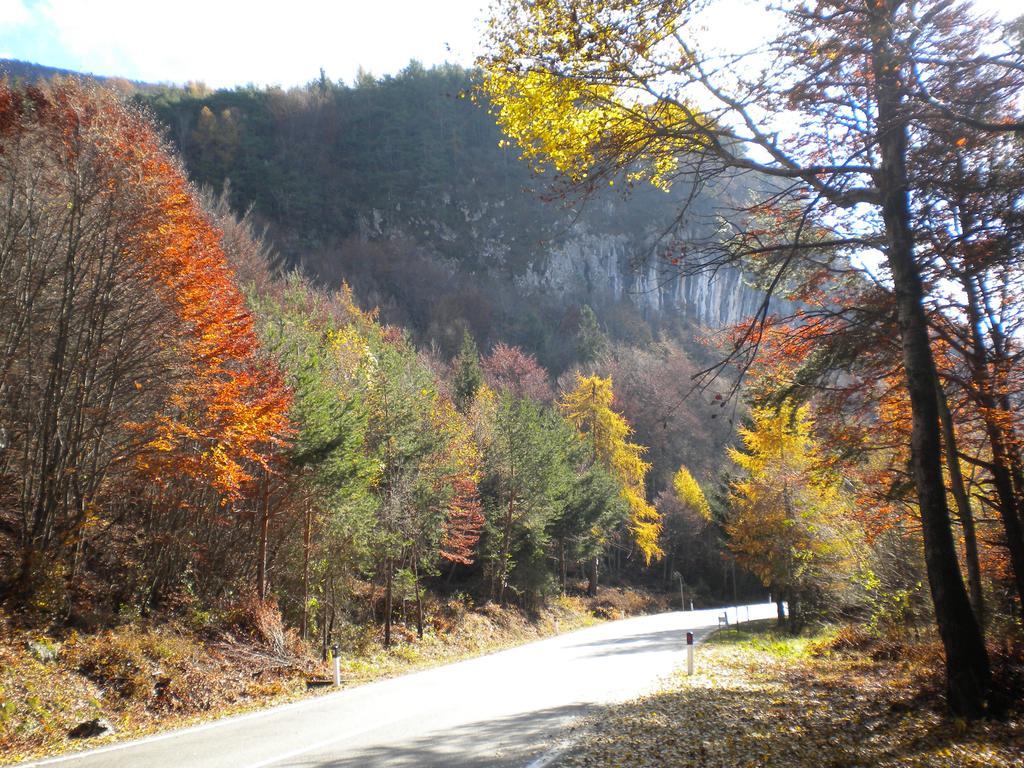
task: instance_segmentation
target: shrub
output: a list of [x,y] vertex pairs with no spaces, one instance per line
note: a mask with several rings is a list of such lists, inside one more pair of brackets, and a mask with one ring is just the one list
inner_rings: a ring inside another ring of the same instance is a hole
[[276,600],[272,598],[262,600],[254,594],[250,593],[241,600],[234,610],[229,613],[229,623],[242,632],[256,640],[278,656],[284,656],[286,648],[286,641],[284,623]]
[[854,653],[863,652],[873,644],[876,638],[861,625],[853,624],[847,624],[839,628],[834,635],[814,645],[811,652],[815,655],[825,656],[834,653]]
[[192,643],[171,629],[156,631],[133,627],[125,627],[82,638],[75,637],[66,644],[69,662],[93,682],[121,698],[148,701],[172,684],[179,685],[177,679],[195,666],[197,652]]
[[902,630],[890,629],[881,632],[871,625],[866,626],[854,624],[849,624],[842,627],[830,638],[812,644],[809,650],[813,655],[826,656],[833,653],[848,655],[856,655],[865,654],[874,660],[896,660],[905,657],[909,651]]
[[631,589],[615,588],[603,588],[592,601],[592,612],[600,618],[615,619],[643,614],[657,609],[657,603],[650,596]]
[[466,593],[455,593],[452,597],[442,603],[428,613],[429,620],[437,634],[441,635],[450,633],[463,623],[467,614],[473,607],[472,599]]
[[137,699],[148,698],[153,689],[154,678],[139,635],[133,631],[118,633],[108,631],[75,645],[72,655],[80,672],[101,687],[123,699]]
[[367,656],[374,652],[379,645],[379,628],[374,624],[356,624],[345,622],[336,629],[334,636],[339,645],[341,653],[356,656]]

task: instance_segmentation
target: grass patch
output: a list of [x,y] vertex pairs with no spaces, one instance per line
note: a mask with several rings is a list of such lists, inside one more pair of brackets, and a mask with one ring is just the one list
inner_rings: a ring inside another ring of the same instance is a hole
[[809,658],[824,644],[830,641],[837,630],[831,626],[817,626],[809,627],[796,635],[789,634],[788,629],[778,626],[775,618],[746,623],[717,631],[704,641],[706,645],[734,646],[768,654],[783,659]]

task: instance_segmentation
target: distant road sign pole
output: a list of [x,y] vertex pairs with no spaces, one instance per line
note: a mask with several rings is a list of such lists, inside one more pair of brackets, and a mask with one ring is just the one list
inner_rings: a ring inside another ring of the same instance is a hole
[[734,557],[731,561],[732,573],[732,580],[735,611],[735,624],[740,625],[739,606],[737,592],[736,571],[735,566],[736,562]]
[[688,631],[686,634],[687,650],[687,675],[692,677],[694,669],[694,638],[693,633]]
[[[683,578],[679,571],[674,571],[674,576],[679,580],[681,600],[681,610],[685,611],[686,609],[685,590]],[[691,609],[692,611],[692,604]]]

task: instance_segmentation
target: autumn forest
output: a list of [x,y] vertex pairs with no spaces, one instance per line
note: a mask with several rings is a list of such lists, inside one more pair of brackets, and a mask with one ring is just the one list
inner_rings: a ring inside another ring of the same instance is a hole
[[[772,62],[753,52],[723,61],[687,34],[704,5],[680,0],[500,2],[475,68],[409,66],[398,74],[346,83],[321,75],[298,88],[165,86],[11,68],[0,88],[0,627],[13,649],[55,642],[84,677],[153,713],[202,711],[183,681],[177,700],[137,676],[168,631],[256,663],[319,675],[336,652],[400,654],[452,629],[455,615],[508,611],[528,622],[569,605],[604,619],[645,611],[776,601],[783,635],[830,631],[830,646],[940,659],[928,695],[962,722],[1018,717],[1024,665],[1024,144],[1024,26],[977,20],[969,3],[832,0],[785,6]],[[0,675],[0,726],[19,751],[53,749],[48,716],[6,707],[3,696],[30,683]],[[687,285],[704,296],[729,275],[737,314],[720,321],[687,305]],[[608,274],[564,277],[566,255],[614,243]],[[637,291],[636,264],[661,281],[657,302]]]

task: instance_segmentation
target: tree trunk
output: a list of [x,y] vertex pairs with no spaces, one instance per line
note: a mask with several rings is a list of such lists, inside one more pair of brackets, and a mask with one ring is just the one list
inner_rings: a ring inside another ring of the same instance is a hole
[[1002,521],[1019,599],[1024,609],[1024,532],[1016,509],[1017,501],[1012,477],[1009,468],[1009,461],[1000,427],[994,422],[990,414],[985,416],[986,428],[992,453],[991,469],[993,482],[1000,502],[996,505]]
[[595,556],[592,560],[590,565],[588,586],[587,593],[589,597],[596,597],[598,593],[599,556]]
[[952,493],[957,506],[958,515],[963,529],[965,556],[971,602],[980,627],[984,627],[984,605],[979,556],[973,514],[960,467],[959,454],[952,418],[945,393],[940,384],[937,390],[938,403]]
[[926,567],[939,633],[945,648],[948,700],[953,712],[972,719],[984,715],[991,682],[988,658],[982,635],[966,593],[957,561],[942,473],[937,387],[938,378],[930,344],[920,273],[914,257],[914,245],[909,204],[909,184],[906,166],[908,129],[903,102],[903,73],[893,46],[892,8],[879,2],[872,21],[872,61],[878,116],[878,142],[881,160],[877,183],[880,191],[886,238],[886,256],[891,270],[898,314],[906,380],[912,413],[911,462],[920,511]]
[[510,491],[505,519],[498,571],[496,573],[496,580],[492,587],[492,597],[496,598],[499,603],[503,603],[507,577],[506,571],[511,542],[512,525],[514,518],[515,495]]
[[417,625],[417,635],[420,640],[422,640],[424,635],[424,616],[422,596],[422,592],[417,582],[416,591]]
[[[328,642],[334,637],[333,633],[335,626],[337,614],[337,598],[335,586],[332,579],[331,585],[330,618],[327,628],[326,638]],[[324,651],[324,661],[327,657],[327,646],[325,642]]]
[[269,471],[265,471],[259,528],[257,562],[257,595],[261,601],[265,600],[267,595],[267,581],[266,577],[267,565],[267,554],[269,531],[270,505],[269,501],[270,491],[270,478]]
[[413,561],[414,584],[416,599],[416,606],[417,636],[421,641],[423,638],[423,609],[422,594],[418,578],[418,558],[414,556]]
[[325,604],[322,609],[321,620],[321,659],[327,661],[328,634],[328,630],[326,612],[326,602],[328,594],[328,577],[325,572],[322,582],[321,589]]
[[303,538],[303,602],[300,629],[300,635],[304,642],[308,639],[309,590],[309,575],[311,540],[312,508],[307,504],[305,511]]
[[384,619],[385,623],[384,646],[386,648],[390,647],[391,641],[392,617],[392,611],[393,607],[392,602],[392,561],[389,556],[386,560],[386,576],[385,599],[385,615]]
[[738,610],[739,606],[738,599],[738,591],[736,578],[735,557],[731,561],[731,577],[733,589],[733,595],[734,599],[733,602],[737,612],[737,623],[739,623],[738,618],[739,611]]
[[[1014,477],[1013,466],[1020,463],[1009,451],[1013,443],[1012,435],[1008,435],[996,414],[999,409],[1010,411],[1010,404],[999,400],[989,369],[992,356],[985,339],[985,325],[982,299],[977,286],[971,279],[963,279],[962,284],[968,299],[967,304],[969,315],[974,362],[972,374],[976,391],[976,399],[979,405],[992,455],[991,471],[998,501],[997,507],[1004,529],[1019,599],[1024,609],[1024,533],[1021,526],[1021,516],[1020,481]],[[997,344],[993,354],[999,354],[1001,345]]]
[[563,594],[567,594],[567,573],[566,550],[564,540],[560,540],[560,546],[559,561],[561,584],[561,589]]

